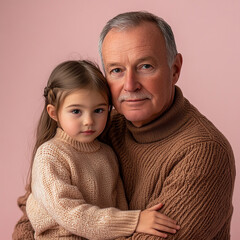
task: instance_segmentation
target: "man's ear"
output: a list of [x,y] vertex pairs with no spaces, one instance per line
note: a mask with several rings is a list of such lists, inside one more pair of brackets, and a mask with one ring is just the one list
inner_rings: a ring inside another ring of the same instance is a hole
[[179,78],[181,70],[183,59],[182,60],[182,55],[179,53],[178,53],[175,58],[174,62],[173,62],[171,70],[172,70],[172,80],[174,81],[172,81],[174,85],[176,84]]
[[47,107],[47,111],[50,117],[57,122],[58,121],[57,114],[55,106],[51,105],[53,104],[48,104]]

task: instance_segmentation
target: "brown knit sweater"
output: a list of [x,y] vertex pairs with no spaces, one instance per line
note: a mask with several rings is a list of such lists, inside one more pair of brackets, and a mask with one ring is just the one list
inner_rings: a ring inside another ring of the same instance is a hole
[[[181,225],[181,229],[174,235],[168,237],[169,240],[225,240],[230,239],[230,223],[233,209],[232,202],[232,197],[235,175],[235,166],[232,150],[227,140],[203,115],[184,98],[180,89],[176,86],[176,93],[174,102],[170,109],[153,122],[140,128],[136,128],[121,115],[115,114],[107,137],[111,142],[120,161],[124,185],[130,209],[143,209],[159,202],[165,202],[162,212],[174,219]],[[16,225],[14,236],[24,236],[32,232],[28,230],[29,224],[23,216],[23,220]],[[161,239],[157,237],[138,233],[134,233],[130,239]],[[24,199],[19,202],[24,212]],[[13,239],[21,239],[20,237],[16,237]]]
[[26,207],[28,216],[35,231],[35,239],[57,239],[65,237],[65,239],[83,239],[79,236],[89,239],[110,239],[122,236],[130,236],[134,231],[138,221],[140,211],[121,211],[113,207],[118,207],[125,210],[128,208],[120,175],[116,156],[110,147],[96,140],[90,143],[81,143],[73,139],[59,128],[54,138],[40,146],[35,157],[32,172],[32,193],[28,198]]
[[[135,127],[122,116],[118,114],[113,116],[112,125],[109,135],[109,139],[120,161],[121,171],[123,178],[125,190],[129,204],[130,209],[144,209],[162,201],[165,205],[161,212],[178,221],[181,228],[176,234],[168,237],[168,239],[189,240],[211,240],[215,239],[222,240],[230,239],[230,223],[233,210],[232,199],[235,175],[235,166],[233,152],[228,142],[225,138],[216,128],[213,124],[202,115],[184,98],[180,89],[176,86],[176,91],[174,103],[170,109],[157,119],[149,124],[140,128]],[[158,237],[135,233],[130,239],[159,239]]]

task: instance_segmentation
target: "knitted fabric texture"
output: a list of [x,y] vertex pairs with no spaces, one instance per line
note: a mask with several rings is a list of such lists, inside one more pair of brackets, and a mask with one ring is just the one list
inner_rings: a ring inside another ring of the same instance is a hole
[[19,220],[15,227],[14,231],[12,235],[12,239],[15,240],[34,240],[34,232],[31,224],[26,213],[26,202],[29,195],[29,192],[25,192],[27,193],[23,196],[19,197],[17,202],[19,207],[22,211],[24,213],[23,215]]
[[[212,123],[208,120],[193,106],[184,98],[180,89],[176,87],[175,100],[170,109],[157,119],[149,124],[137,129],[120,114],[114,114],[111,125],[106,137],[116,152],[119,160],[128,202],[131,209],[143,209],[160,202],[166,203],[161,212],[177,220],[181,227],[177,234],[168,236],[168,240],[230,240],[230,225],[233,208],[232,203],[232,197],[235,175],[235,165],[232,150],[228,142]],[[21,236],[29,226],[29,222],[25,221],[25,229],[19,222],[15,228],[15,236]],[[130,239],[162,239],[157,237],[138,233],[134,233]],[[21,205],[25,204],[25,200],[21,198]],[[23,208],[23,218],[26,213]],[[13,240],[21,239],[17,237]]]
[[[181,228],[175,235],[169,235],[168,240],[176,239],[187,240],[207,240],[218,239],[225,240],[230,239],[230,222],[233,210],[232,199],[235,175],[235,164],[232,150],[228,142],[225,138],[215,127],[212,123],[208,120],[194,107],[184,98],[180,89],[176,86],[175,99],[171,108],[161,116],[153,122],[140,128],[136,128],[121,115],[117,114],[113,116],[112,123],[108,137],[120,161],[121,171],[123,178],[124,185],[130,209],[144,209],[160,202],[165,204],[161,212],[174,219],[180,224]],[[158,237],[145,235],[138,233],[134,233],[130,239],[159,239]]]
[[107,239],[131,235],[135,230],[138,220],[140,211],[121,211],[113,207],[118,207],[124,210],[127,210],[127,205],[121,179],[119,173],[117,160],[115,155],[110,147],[96,140],[90,143],[81,143],[73,139],[60,129],[58,129],[55,137],[49,141],[40,146],[35,156],[32,173],[32,193],[28,198],[26,207],[28,216],[35,231],[35,239],[57,239],[61,238],[70,239],[82,239],[81,237],[89,239]]

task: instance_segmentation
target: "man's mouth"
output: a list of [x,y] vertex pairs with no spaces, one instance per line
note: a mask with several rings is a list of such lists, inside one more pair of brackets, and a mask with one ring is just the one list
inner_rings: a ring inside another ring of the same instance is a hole
[[142,99],[127,99],[122,101],[129,102],[138,102],[143,101],[148,99],[146,98]]
[[134,93],[126,93],[128,94],[120,95],[118,99],[118,100],[120,103],[125,102],[139,102],[147,100],[151,100],[152,96],[150,94],[144,93],[132,94]]

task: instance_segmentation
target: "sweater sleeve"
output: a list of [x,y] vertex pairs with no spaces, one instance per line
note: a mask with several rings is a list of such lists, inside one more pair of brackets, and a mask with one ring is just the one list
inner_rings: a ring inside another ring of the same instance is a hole
[[128,209],[128,205],[126,200],[126,196],[125,194],[123,185],[122,180],[119,175],[117,183],[117,205],[116,207],[122,210],[126,210]]
[[[217,239],[230,239],[230,234],[228,230],[223,231],[222,229],[229,229],[230,222],[233,209],[232,204],[232,197],[234,184],[235,174],[234,158],[232,154],[219,144],[215,142],[211,142],[199,143],[191,146],[187,152],[180,152],[173,156],[175,164],[165,181],[159,193],[152,196],[159,196],[151,198],[147,208],[162,201],[165,205],[161,212],[166,215],[178,221],[182,228],[174,235],[168,234],[168,240],[181,239],[181,240],[198,239],[210,240]],[[129,239],[162,239],[157,237],[138,233],[134,233]],[[156,189],[158,189],[160,182],[157,182]]]
[[23,196],[19,197],[17,202],[19,207],[23,213],[22,217],[19,220],[16,224],[12,235],[12,239],[15,240],[34,240],[34,231],[32,226],[30,222],[26,213],[26,202],[28,195],[29,197],[29,192],[25,192],[27,193]]
[[[138,221],[140,211],[124,211],[114,208],[108,208],[100,209],[99,207],[86,203],[81,193],[77,187],[71,184],[71,175],[68,166],[63,159],[56,159],[50,151],[37,153],[33,166],[32,185],[32,191],[34,198],[42,204],[50,216],[62,227],[74,234],[89,239],[102,239],[115,238],[121,236],[130,236],[134,231]],[[37,226],[44,229],[44,226]]]

